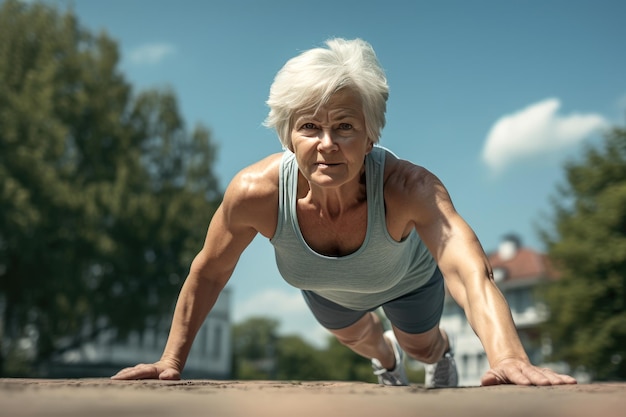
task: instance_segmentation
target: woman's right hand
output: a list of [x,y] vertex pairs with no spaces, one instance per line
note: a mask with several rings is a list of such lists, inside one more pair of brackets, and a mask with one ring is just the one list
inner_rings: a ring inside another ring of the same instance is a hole
[[172,380],[181,380],[181,372],[175,367],[162,361],[159,361],[152,364],[139,364],[135,366],[122,369],[118,373],[111,377],[112,380],[130,380],[149,379]]

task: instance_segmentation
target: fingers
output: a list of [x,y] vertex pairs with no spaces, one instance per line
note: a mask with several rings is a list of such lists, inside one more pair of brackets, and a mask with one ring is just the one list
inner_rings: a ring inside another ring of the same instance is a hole
[[[524,367],[523,372],[527,379],[530,383],[526,385],[545,386],[552,385],[552,380],[546,375],[547,373],[536,367],[528,365]],[[557,381],[554,379],[555,385],[558,385]]]
[[532,385],[541,386],[559,385],[570,384],[575,384],[578,382],[570,376],[566,375],[559,374],[549,369],[545,368],[540,368],[533,366],[527,366],[524,370],[524,372],[528,377],[532,384]]
[[517,363],[505,363],[488,371],[481,380],[481,385],[486,386],[493,385],[506,384],[527,385],[544,386],[570,384],[577,384],[576,380],[570,376],[559,374],[547,368],[539,368],[529,364],[516,362]]
[[122,369],[115,375],[110,378],[113,380],[127,380],[150,379],[173,380],[180,380],[181,376],[179,371],[173,368],[167,368],[158,362],[154,364],[140,364],[135,366]]
[[525,375],[518,367],[507,367],[505,368],[499,368],[491,369],[485,374],[481,380],[481,385],[485,386],[506,384],[525,385],[533,385],[532,380]]
[[540,369],[544,374],[550,381],[551,386],[552,385],[573,384],[577,384],[577,380],[569,375],[559,374],[547,368]]
[[116,380],[124,380],[147,379],[159,379],[159,373],[156,366],[152,365],[143,364],[139,364],[134,367],[125,368],[120,371],[115,375],[110,378]]

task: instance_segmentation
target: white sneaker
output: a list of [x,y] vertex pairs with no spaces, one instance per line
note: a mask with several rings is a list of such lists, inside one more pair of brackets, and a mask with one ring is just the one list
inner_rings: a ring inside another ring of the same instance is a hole
[[404,354],[399,345],[392,330],[389,330],[384,333],[384,337],[391,341],[395,357],[396,364],[394,370],[388,370],[382,366],[379,360],[375,358],[371,360],[374,374],[378,377],[378,384],[392,386],[406,386],[410,384],[406,376],[404,365]]
[[444,356],[435,364],[426,365],[425,384],[426,388],[446,388],[458,386],[458,375],[455,360],[451,351],[444,354]]

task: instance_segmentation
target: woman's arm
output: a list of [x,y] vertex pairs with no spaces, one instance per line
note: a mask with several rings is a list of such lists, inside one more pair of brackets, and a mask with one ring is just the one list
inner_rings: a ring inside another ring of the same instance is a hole
[[491,267],[482,247],[474,232],[456,211],[445,187],[433,174],[420,167],[414,167],[405,184],[411,195],[409,205],[413,210],[413,224],[434,257],[445,279],[448,290],[454,299],[464,311],[471,326],[479,338],[485,350],[491,368],[482,379],[482,385],[509,383],[527,385],[544,385],[570,383],[576,382],[572,377],[557,374],[550,370],[537,368],[531,364],[520,340],[507,302],[494,281]]
[[243,171],[235,177],[226,191],[223,202],[214,215],[209,226],[203,247],[194,259],[177,301],[168,339],[161,360],[152,364],[142,364],[121,370],[111,379],[179,379],[197,332],[230,278],[241,254],[259,232],[270,237],[276,227],[277,209],[277,163],[278,159],[275,155]]

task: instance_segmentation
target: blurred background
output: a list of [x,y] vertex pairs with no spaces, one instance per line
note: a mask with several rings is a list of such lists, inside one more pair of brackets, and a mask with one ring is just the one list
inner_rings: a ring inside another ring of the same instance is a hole
[[[281,148],[274,132],[261,127],[268,110],[265,103],[274,75],[288,59],[333,37],[362,38],[372,44],[386,72],[391,91],[381,145],[437,174],[447,186],[459,212],[475,230],[491,260],[527,350],[535,362],[550,364],[587,380],[626,379],[626,59],[624,51],[626,3],[616,0],[530,1],[315,1],[217,1],[113,0],[35,1],[3,0],[0,7],[0,376],[72,377],[109,375],[124,366],[160,358],[177,294],[227,184],[240,169]],[[271,244],[258,237],[244,254],[230,282],[199,334],[183,376],[215,378],[372,380],[370,364],[336,343],[312,318],[298,292],[282,281],[275,266]],[[454,335],[462,384],[474,385],[488,365],[483,351],[458,308],[448,299],[442,324]],[[423,377],[421,365],[409,365],[414,382]]]

